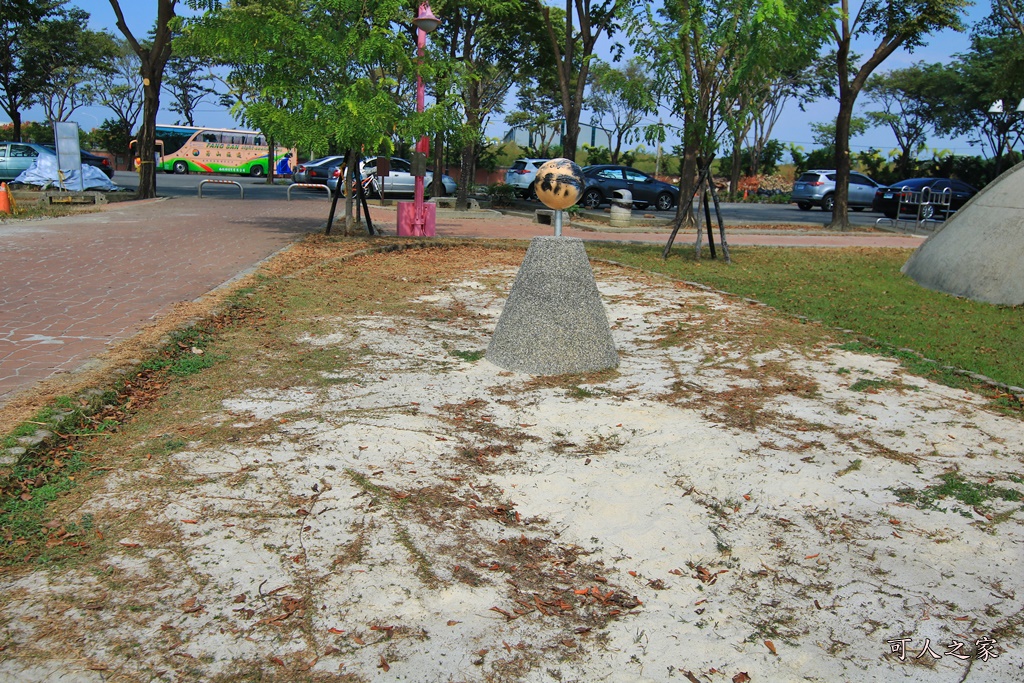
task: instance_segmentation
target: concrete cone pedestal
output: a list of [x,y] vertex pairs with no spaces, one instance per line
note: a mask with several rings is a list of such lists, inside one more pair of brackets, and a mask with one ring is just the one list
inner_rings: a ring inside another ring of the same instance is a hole
[[618,367],[618,358],[605,312],[582,240],[563,237],[537,237],[532,239],[485,355],[486,359],[504,369],[538,375],[575,374]]

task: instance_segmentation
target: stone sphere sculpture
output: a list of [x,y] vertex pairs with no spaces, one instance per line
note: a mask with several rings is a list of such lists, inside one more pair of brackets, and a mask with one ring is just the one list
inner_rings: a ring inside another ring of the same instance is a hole
[[560,210],[565,209],[577,203],[582,195],[585,182],[581,168],[569,159],[558,158],[547,161],[538,170],[535,182],[535,189],[538,199],[551,209]]

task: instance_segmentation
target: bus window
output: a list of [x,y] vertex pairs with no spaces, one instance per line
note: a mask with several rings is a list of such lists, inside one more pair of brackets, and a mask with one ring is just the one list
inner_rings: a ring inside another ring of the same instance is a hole
[[214,133],[202,133],[202,141],[206,143],[216,143],[220,142],[220,136]]

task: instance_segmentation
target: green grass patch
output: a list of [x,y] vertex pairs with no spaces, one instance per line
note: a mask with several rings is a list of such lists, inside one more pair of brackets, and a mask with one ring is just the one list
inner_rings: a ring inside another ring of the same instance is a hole
[[196,374],[207,368],[211,367],[225,357],[207,353],[206,349],[213,339],[210,331],[199,327],[192,327],[172,333],[170,343],[155,357],[147,360],[141,366],[143,370],[164,371],[178,377],[185,377]]
[[484,348],[479,350],[469,351],[453,350],[449,350],[449,354],[462,360],[470,363],[478,361],[484,357],[486,351]]
[[862,460],[858,458],[852,461],[848,466],[841,470],[837,472],[836,477],[840,477],[850,473],[856,471],[860,470],[862,465]]
[[999,486],[994,482],[979,483],[968,480],[956,471],[940,475],[941,483],[919,490],[907,487],[893,490],[899,501],[913,504],[920,509],[939,509],[937,501],[948,498],[952,498],[972,508],[985,509],[989,500],[1000,500],[1010,502],[1020,502],[1024,497],[1019,490]]
[[[786,313],[806,316],[832,326],[853,330],[894,349],[909,348],[936,362],[982,374],[1009,385],[1024,386],[1024,365],[1018,360],[1024,356],[1024,307],[1004,307],[970,301],[924,289],[899,272],[911,253],[903,249],[834,249],[742,247],[731,248],[732,265],[720,260],[693,260],[691,247],[677,244],[667,261],[661,258],[662,246],[587,244],[589,257],[615,261],[688,281],[697,282],[744,297],[756,299]],[[905,364],[927,366],[928,374],[936,372],[934,366],[903,352]]]
[[902,383],[897,381],[876,379],[859,379],[849,387],[851,391],[873,393],[886,389],[902,387]]

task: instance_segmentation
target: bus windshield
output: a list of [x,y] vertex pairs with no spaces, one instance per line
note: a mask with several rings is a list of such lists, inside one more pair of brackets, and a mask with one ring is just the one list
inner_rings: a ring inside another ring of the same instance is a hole
[[[185,174],[190,172],[239,174],[260,177],[268,173],[268,147],[266,138],[257,131],[195,127],[157,124],[156,129],[157,148],[163,150],[158,168],[167,173]],[[275,168],[279,161],[289,153],[288,149],[276,146],[270,168]]]

